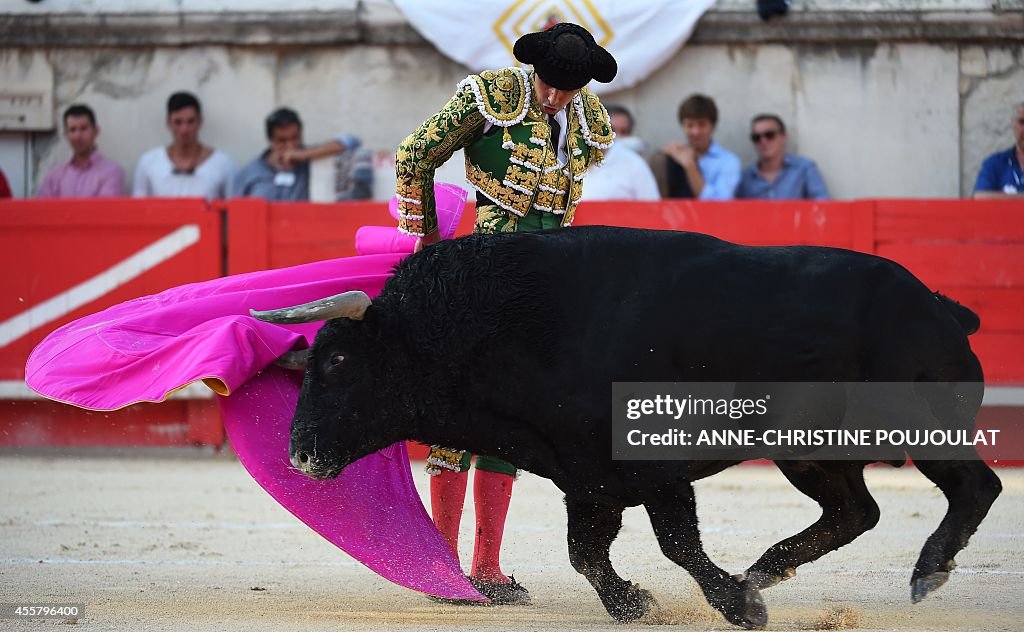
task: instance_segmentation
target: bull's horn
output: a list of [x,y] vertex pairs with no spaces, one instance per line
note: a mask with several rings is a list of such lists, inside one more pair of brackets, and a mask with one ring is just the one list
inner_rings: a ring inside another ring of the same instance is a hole
[[308,360],[309,352],[309,348],[304,349],[288,351],[277,358],[274,362],[275,365],[290,370],[297,370],[304,371]]
[[263,311],[249,310],[252,316],[263,321],[279,324],[294,324],[314,322],[343,317],[355,320],[362,320],[365,312],[371,301],[367,294],[361,291],[349,291],[330,297],[321,299],[300,305],[280,309]]

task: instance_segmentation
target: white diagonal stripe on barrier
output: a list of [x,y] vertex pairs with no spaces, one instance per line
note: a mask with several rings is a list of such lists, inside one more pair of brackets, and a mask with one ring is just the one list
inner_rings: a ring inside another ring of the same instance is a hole
[[179,228],[97,275],[7,320],[0,324],[0,348],[7,345],[39,327],[56,320],[132,280],[198,242],[200,237],[199,225],[189,224]]
[[[34,391],[23,380],[0,380],[0,401],[17,400],[37,400],[45,398]],[[216,396],[213,391],[200,381],[196,381],[176,390],[169,395],[168,399],[212,399]]]

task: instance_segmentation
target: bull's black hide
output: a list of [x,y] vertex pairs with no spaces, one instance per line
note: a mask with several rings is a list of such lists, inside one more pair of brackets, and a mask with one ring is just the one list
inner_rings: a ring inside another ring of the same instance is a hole
[[[610,386],[615,381],[982,382],[982,370],[966,338],[980,325],[971,311],[929,290],[900,265],[874,256],[823,247],[743,247],[700,234],[602,227],[585,227],[544,233],[471,236],[438,244],[404,260],[361,319],[338,318],[327,322],[314,343],[292,429],[292,458],[312,476],[333,476],[354,460],[403,438],[448,445],[502,458],[552,481],[567,495],[569,555],[573,566],[591,582],[612,617],[631,621],[650,609],[651,595],[617,576],[607,556],[626,506],[645,505],[664,554],[696,578],[709,602],[735,625],[762,626],[768,617],[758,590],[794,575],[796,568],[846,544],[876,524],[879,510],[864,484],[861,462],[779,461],[784,476],[823,507],[822,517],[802,532],[769,548],[742,576],[731,576],[707,558],[701,545],[691,482],[724,469],[735,462],[612,461]],[[999,480],[970,448],[956,461],[921,461],[918,466],[949,498],[949,512],[922,550],[911,580],[914,601],[941,585],[1000,490]],[[954,418],[939,422],[971,426],[981,397],[957,406]]]

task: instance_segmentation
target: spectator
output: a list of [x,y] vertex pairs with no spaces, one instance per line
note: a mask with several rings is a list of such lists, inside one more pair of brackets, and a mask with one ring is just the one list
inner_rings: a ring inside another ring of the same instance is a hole
[[786,153],[787,139],[786,128],[781,118],[773,114],[759,114],[752,119],[750,137],[758,156],[758,161],[744,170],[736,193],[736,198],[767,199],[811,199],[822,200],[830,198],[822,177],[814,161]]
[[1024,163],[1024,102],[1020,102],[1016,109],[1012,124],[1015,141],[1015,145],[1004,151],[993,154],[985,160],[979,172],[974,189],[974,198],[998,198],[1010,196],[1021,196],[1024,192],[1024,173],[1021,168]]
[[695,198],[703,200],[733,200],[735,190],[740,178],[741,163],[737,156],[717,144],[712,137],[718,118],[718,110],[712,98],[700,94],[693,94],[679,105],[678,119],[687,138],[687,144],[676,141],[668,144],[652,158],[652,169],[657,179],[663,197],[676,198]]
[[305,147],[302,140],[302,123],[297,113],[289,108],[279,108],[269,115],[264,123],[270,147],[255,158],[232,178],[229,194],[234,196],[258,197],[278,201],[309,201],[310,161],[346,152],[354,152],[361,143],[355,136],[343,135],[309,148]]
[[71,160],[54,166],[47,172],[37,193],[38,198],[71,198],[114,197],[124,195],[124,171],[120,165],[102,155],[96,147],[96,139],[100,132],[93,110],[88,105],[74,104],[65,110],[63,116],[64,134],[73,152]]
[[633,126],[633,118],[629,110],[621,106],[607,106],[611,126],[616,136],[614,144],[606,150],[604,160],[593,167],[584,182],[583,200],[656,200],[660,199],[657,183],[646,161],[633,147],[643,147],[643,141],[631,135]]
[[646,159],[650,157],[651,149],[643,139],[633,134],[635,126],[635,120],[631,112],[623,106],[615,105],[609,105],[607,109],[612,128],[615,133],[615,147],[627,147]]
[[7,199],[12,198],[12,193],[5,175],[2,169],[0,169],[0,199]]
[[202,122],[200,103],[194,95],[186,92],[176,92],[169,97],[167,105],[167,126],[173,136],[172,145],[156,147],[143,154],[137,164],[133,185],[133,196],[138,197],[156,196],[161,197],[201,197],[212,198],[225,197],[228,182],[235,169],[235,162],[220,150],[202,144],[198,137]]

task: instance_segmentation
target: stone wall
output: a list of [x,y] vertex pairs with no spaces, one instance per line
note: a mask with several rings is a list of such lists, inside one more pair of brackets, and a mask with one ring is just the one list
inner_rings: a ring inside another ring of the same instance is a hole
[[[747,135],[750,116],[761,111],[777,112],[787,121],[793,150],[817,160],[835,197],[953,197],[968,193],[984,155],[1011,145],[1010,122],[1014,104],[1024,101],[1024,1],[899,0],[847,3],[836,0],[797,1],[787,17],[763,24],[753,11],[753,1],[722,0],[702,20],[690,42],[640,86],[604,98],[631,107],[638,119],[638,133],[657,146],[682,136],[675,119],[677,105],[688,93],[702,91],[716,98],[721,112],[717,139],[748,162],[754,157]],[[163,106],[170,91],[194,90],[205,105],[203,139],[244,163],[264,147],[262,120],[275,106],[294,106],[306,121],[306,141],[315,141],[342,131],[359,134],[368,146],[390,153],[405,134],[442,105],[468,70],[444,57],[417,34],[389,1],[321,0],[287,3],[254,0],[98,2],[0,0],[0,70],[0,80],[9,85],[13,69],[42,64],[52,74],[54,122],[70,102],[89,102],[100,117],[102,149],[130,170],[144,149],[167,142]],[[67,157],[67,147],[56,130],[32,133],[32,188],[49,166]]]

